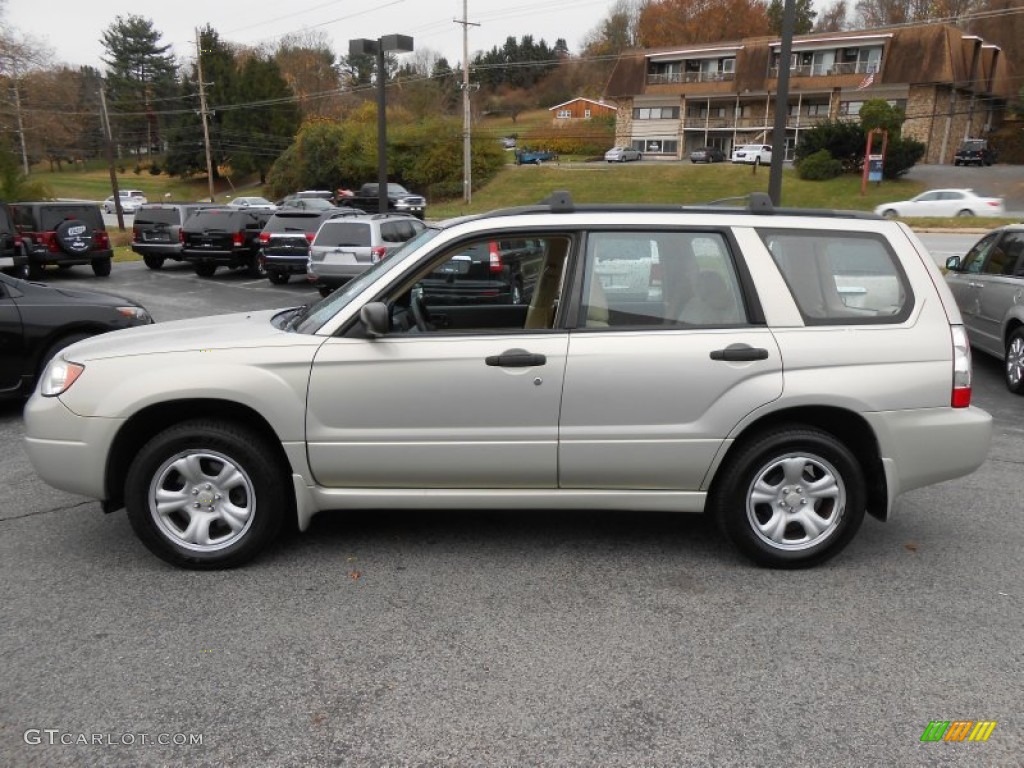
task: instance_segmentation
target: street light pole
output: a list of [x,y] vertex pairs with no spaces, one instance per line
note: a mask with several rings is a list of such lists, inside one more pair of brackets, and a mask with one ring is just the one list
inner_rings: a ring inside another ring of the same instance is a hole
[[377,80],[378,140],[378,212],[383,213],[388,211],[387,196],[386,120],[386,80],[385,51],[411,52],[413,48],[413,38],[405,35],[392,34],[384,36],[376,40],[362,39],[349,40],[349,56],[376,55]]

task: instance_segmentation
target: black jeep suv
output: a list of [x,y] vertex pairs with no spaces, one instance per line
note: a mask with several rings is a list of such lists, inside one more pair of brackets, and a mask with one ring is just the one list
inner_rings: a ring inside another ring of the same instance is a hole
[[196,274],[203,277],[212,277],[219,265],[234,268],[244,267],[252,277],[265,277],[260,251],[260,233],[274,211],[253,208],[209,207],[194,212],[182,225],[182,259],[193,264]]
[[166,259],[182,260],[184,238],[182,226],[186,219],[195,211],[213,206],[208,203],[190,203],[164,202],[140,205],[134,217],[131,247],[132,251],[143,256],[145,264],[151,269],[161,269]]
[[989,145],[986,139],[964,139],[954,156],[954,166],[965,165],[991,166],[995,161],[995,152]]
[[25,270],[25,260],[23,256],[21,237],[14,224],[12,212],[5,202],[0,201],[0,269],[10,274],[15,274]]
[[41,279],[45,265],[64,267],[89,264],[97,277],[110,276],[113,252],[99,206],[94,203],[54,202],[19,202],[11,205],[16,228],[22,239],[25,263],[20,273],[31,280]]

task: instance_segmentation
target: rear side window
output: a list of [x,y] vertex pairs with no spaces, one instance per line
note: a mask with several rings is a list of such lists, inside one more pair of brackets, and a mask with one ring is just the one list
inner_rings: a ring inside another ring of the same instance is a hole
[[405,242],[415,236],[415,234],[423,228],[422,223],[403,220],[403,221],[386,222],[381,225],[381,237],[384,242],[395,243]]
[[891,323],[906,320],[914,304],[909,284],[896,256],[883,237],[866,233],[830,233],[825,238],[820,231],[759,230],[760,235],[786,282],[805,322],[810,325]]
[[717,232],[593,232],[587,239],[584,281],[583,326],[589,328],[635,326],[695,327],[743,325],[749,322],[733,261],[726,240]]
[[354,247],[366,247],[371,245],[371,232],[370,227],[367,223],[345,222],[328,222],[323,225],[317,234],[314,245],[318,246],[337,247],[345,246]]

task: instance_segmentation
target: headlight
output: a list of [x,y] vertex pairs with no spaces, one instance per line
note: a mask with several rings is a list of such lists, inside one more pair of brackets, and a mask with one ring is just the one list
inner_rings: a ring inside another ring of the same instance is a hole
[[152,318],[144,308],[136,306],[120,306],[115,309],[122,316],[132,319],[141,324],[153,322]]
[[63,360],[59,354],[47,365],[40,381],[40,393],[47,397],[54,397],[63,393],[78,379],[85,369],[83,365]]

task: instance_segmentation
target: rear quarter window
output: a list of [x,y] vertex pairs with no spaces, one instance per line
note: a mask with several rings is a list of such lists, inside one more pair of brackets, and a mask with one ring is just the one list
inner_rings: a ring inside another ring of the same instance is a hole
[[152,209],[148,209],[142,208],[135,215],[134,224],[179,224],[181,213],[176,209],[172,208]]
[[787,284],[805,322],[810,325],[851,324],[873,324],[901,322],[907,318],[913,305],[913,296],[907,279],[898,258],[884,237],[869,233],[830,233],[823,238],[821,231],[787,230],[759,230],[760,235]]

